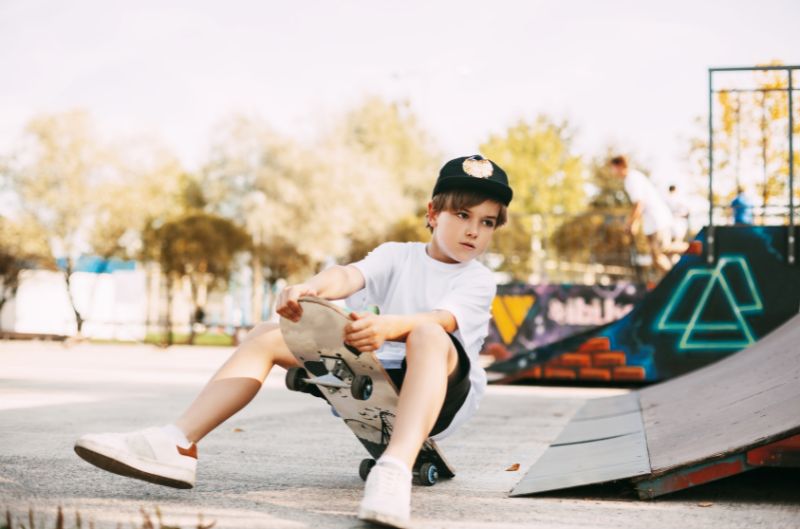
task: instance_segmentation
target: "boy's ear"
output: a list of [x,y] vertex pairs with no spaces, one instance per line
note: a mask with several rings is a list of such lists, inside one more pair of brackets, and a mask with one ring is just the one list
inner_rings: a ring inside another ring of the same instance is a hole
[[428,223],[431,227],[435,227],[435,221],[438,216],[438,212],[434,211],[433,207],[433,203],[434,202],[430,201],[427,206],[427,217]]

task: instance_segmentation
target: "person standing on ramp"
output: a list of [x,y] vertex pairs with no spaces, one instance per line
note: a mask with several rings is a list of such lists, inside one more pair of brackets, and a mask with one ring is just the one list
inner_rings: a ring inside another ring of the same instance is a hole
[[634,206],[626,223],[626,231],[632,235],[636,232],[641,222],[642,230],[647,239],[654,266],[664,274],[672,268],[672,262],[665,252],[665,248],[670,242],[672,238],[671,229],[673,225],[673,219],[672,214],[667,204],[651,181],[640,171],[633,169],[629,169],[627,159],[623,156],[616,156],[610,160],[611,171],[616,177],[624,180],[624,188]]

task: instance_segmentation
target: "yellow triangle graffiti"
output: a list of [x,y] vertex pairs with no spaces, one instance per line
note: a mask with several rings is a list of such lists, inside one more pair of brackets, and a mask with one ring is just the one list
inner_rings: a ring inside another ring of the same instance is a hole
[[510,344],[516,335],[520,326],[524,320],[535,300],[535,296],[531,295],[508,295],[506,296],[496,296],[493,301],[492,306],[492,312],[495,323],[502,339],[506,345]]

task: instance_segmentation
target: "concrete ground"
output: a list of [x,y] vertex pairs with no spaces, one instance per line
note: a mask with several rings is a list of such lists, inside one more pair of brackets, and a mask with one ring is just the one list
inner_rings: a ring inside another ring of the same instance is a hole
[[[318,399],[284,390],[282,370],[276,368],[257,397],[248,407],[212,433],[200,445],[198,484],[192,491],[170,489],[105,473],[80,460],[71,449],[75,438],[86,432],[123,431],[170,422],[180,413],[231,349],[175,347],[167,350],[146,346],[83,345],[68,347],[46,343],[0,342],[0,512],[7,510],[28,528],[27,509],[33,508],[38,526],[53,526],[57,506],[64,506],[68,528],[74,527],[74,512],[79,509],[85,526],[90,519],[96,528],[141,525],[141,508],[152,515],[158,507],[165,524],[196,528],[199,515],[219,528],[348,528],[365,526],[354,517],[363,486],[356,470],[365,453],[353,435]],[[616,394],[618,389],[491,387],[477,416],[456,435],[440,444],[459,475],[430,488],[415,487],[412,498],[414,528],[551,528],[592,527],[603,528],[800,527],[800,472],[784,470],[763,470],[673,494],[652,502],[641,501],[621,486],[597,487],[527,498],[510,498],[506,495],[550,443],[585,399]],[[517,463],[521,470],[506,471]]]

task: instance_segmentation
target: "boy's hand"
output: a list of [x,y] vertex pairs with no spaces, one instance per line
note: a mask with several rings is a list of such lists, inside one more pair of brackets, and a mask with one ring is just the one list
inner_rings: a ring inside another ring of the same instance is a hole
[[363,352],[375,351],[380,348],[390,335],[391,323],[390,315],[378,315],[368,312],[352,312],[350,316],[353,322],[345,326],[345,342]]
[[318,296],[316,290],[308,284],[302,283],[295,285],[291,285],[284,288],[280,294],[276,306],[276,312],[282,316],[294,322],[298,322],[302,314],[302,309],[298,301],[299,298],[305,296]]

